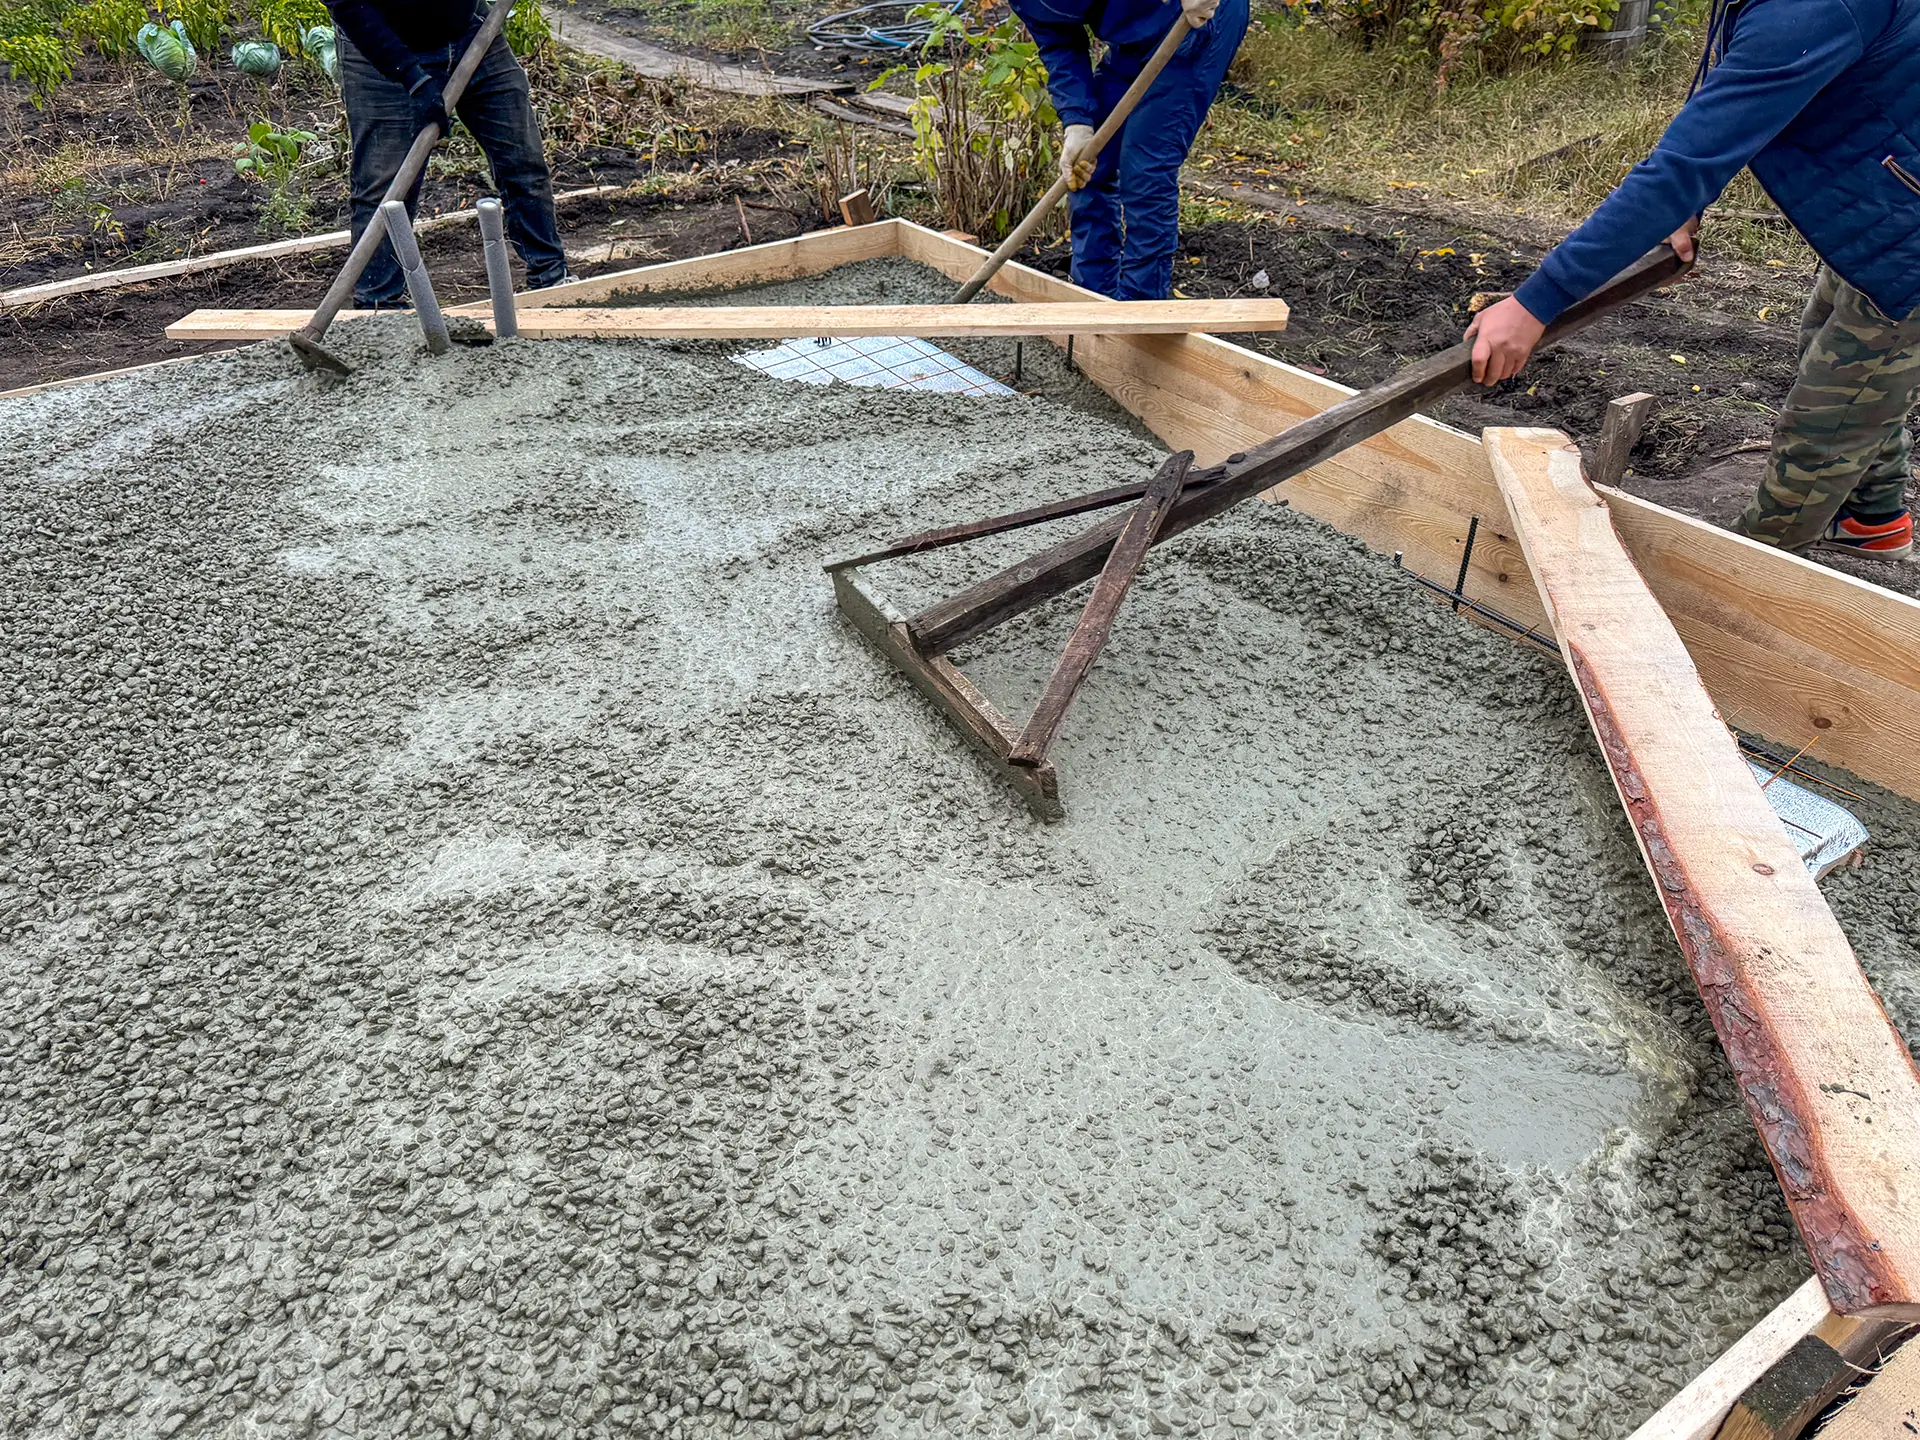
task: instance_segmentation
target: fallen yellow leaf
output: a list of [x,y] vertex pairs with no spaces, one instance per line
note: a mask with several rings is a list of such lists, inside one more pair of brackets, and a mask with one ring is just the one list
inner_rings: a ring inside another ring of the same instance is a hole
[[1687,364],[1687,358],[1683,355],[1675,353],[1670,355],[1670,360],[1675,363],[1681,365]]

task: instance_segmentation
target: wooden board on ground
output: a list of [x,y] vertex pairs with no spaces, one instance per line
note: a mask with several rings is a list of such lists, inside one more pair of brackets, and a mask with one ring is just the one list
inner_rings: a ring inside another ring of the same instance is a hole
[[682,81],[697,88],[749,96],[801,96],[848,91],[855,87],[851,81],[832,81],[780,76],[767,71],[714,63],[664,49],[570,14],[560,20],[559,37],[568,46],[625,64],[647,78]]
[[1911,1440],[1920,1435],[1920,1342],[1911,1341],[1894,1353],[1881,1370],[1818,1432],[1822,1440]]
[[[291,257],[314,252],[347,247],[351,239],[350,231],[338,230],[122,269],[105,270],[0,292],[0,310],[36,304],[74,294],[134,285],[257,261]],[[417,219],[414,223],[415,234],[475,220],[478,212],[471,208]],[[555,204],[616,192],[625,187],[609,185],[567,191],[555,196]]]
[[1681,639],[1615,533],[1605,501],[1584,481],[1578,448],[1557,430],[1489,429],[1487,453],[1533,576],[1678,939],[1829,1300],[1843,1314],[1920,1323],[1920,1070],[1893,1029],[1841,930],[1721,720]]
[[[1062,304],[695,307],[529,307],[517,313],[522,338],[685,339],[740,340],[818,337],[1021,337],[1066,334],[1182,334],[1200,330],[1243,332],[1284,330],[1289,312],[1284,300],[1244,300],[1087,302]],[[200,309],[167,326],[166,336],[175,340],[245,340],[289,334],[306,323],[311,311]],[[342,319],[366,312],[343,312]]]

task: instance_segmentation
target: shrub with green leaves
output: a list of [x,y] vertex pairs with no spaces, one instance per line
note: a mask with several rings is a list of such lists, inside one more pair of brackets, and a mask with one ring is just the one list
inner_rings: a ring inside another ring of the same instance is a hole
[[[917,94],[911,112],[918,166],[939,203],[943,225],[997,238],[1025,213],[1054,180],[1054,132],[1058,122],[1037,48],[1016,19],[978,28],[943,4],[929,3],[912,10],[912,19],[928,21],[933,29],[924,52],[933,57],[911,70]],[[891,69],[870,85],[876,89],[897,71]]]
[[[540,0],[513,0],[513,7],[503,28],[503,33],[512,52],[523,60],[543,56],[552,45],[552,26]],[[509,3],[509,0],[494,0],[494,3]]]
[[73,52],[67,40],[46,29],[28,30],[23,25],[15,34],[0,33],[0,62],[7,65],[10,78],[28,86],[31,100],[36,109],[42,108],[72,75]]
[[92,0],[68,13],[65,23],[66,32],[76,44],[92,47],[97,53],[112,59],[123,59],[134,53],[136,36],[149,17],[144,0]]
[[1285,0],[1285,15],[1293,20],[1321,24],[1370,48],[1407,47],[1438,60],[1437,80],[1441,89],[1460,74],[1503,74],[1526,62],[1570,56],[1584,35],[1609,28],[1620,0],[1319,0],[1316,20],[1308,19],[1308,0]]
[[185,37],[198,52],[211,55],[217,52],[227,35],[234,29],[235,15],[230,0],[161,0],[160,8],[164,19],[184,30]]
[[301,54],[306,33],[317,27],[331,27],[331,18],[322,0],[259,0],[253,7],[253,14],[264,36],[287,54]]

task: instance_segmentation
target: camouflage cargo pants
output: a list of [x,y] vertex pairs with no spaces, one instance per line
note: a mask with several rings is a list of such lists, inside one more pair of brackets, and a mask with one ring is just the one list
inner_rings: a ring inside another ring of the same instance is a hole
[[1771,452],[1758,494],[1741,519],[1739,529],[1751,538],[1791,550],[1803,549],[1818,539],[1841,511],[1867,519],[1890,518],[1905,506],[1910,473],[1910,443],[1905,421],[1920,395],[1920,310],[1897,322],[1890,321],[1862,294],[1823,265],[1801,322],[1799,374],[1776,421]]

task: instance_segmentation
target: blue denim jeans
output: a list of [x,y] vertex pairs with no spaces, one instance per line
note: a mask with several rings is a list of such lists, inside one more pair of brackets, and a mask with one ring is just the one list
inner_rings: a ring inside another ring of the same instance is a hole
[[[1072,279],[1084,287],[1118,299],[1167,299],[1179,230],[1179,171],[1249,26],[1249,0],[1223,0],[1213,18],[1186,39],[1097,161],[1088,185],[1071,195]],[[1142,69],[1154,46],[1144,46],[1135,51],[1110,51],[1094,73],[1094,94],[1103,120]]]
[[[559,284],[567,270],[559,236],[551,183],[525,73],[502,37],[493,43],[456,106],[459,119],[476,138],[487,157],[503,207],[507,231],[526,266],[529,289]],[[410,100],[404,87],[382,75],[343,33],[336,31],[342,90],[353,146],[351,170],[351,233],[357,241],[377,209],[415,137]],[[362,307],[406,303],[405,280],[389,243],[382,242],[355,287],[355,302]],[[437,84],[443,85],[460,54],[451,46],[419,57]],[[417,182],[406,198],[409,215],[416,211],[421,184]]]

